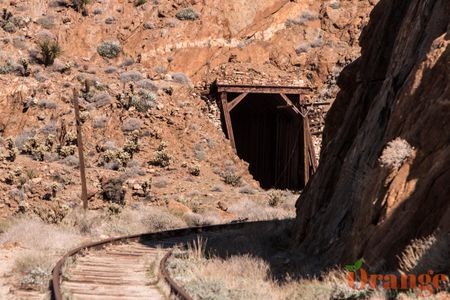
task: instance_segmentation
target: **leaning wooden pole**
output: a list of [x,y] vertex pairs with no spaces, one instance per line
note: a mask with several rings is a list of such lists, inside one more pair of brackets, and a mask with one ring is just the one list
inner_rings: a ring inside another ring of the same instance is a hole
[[75,88],[73,91],[73,101],[75,113],[76,126],[77,136],[77,142],[79,157],[80,173],[82,189],[81,197],[83,204],[84,211],[88,209],[87,188],[86,178],[85,165],[83,146],[81,126],[80,114],[78,98],[78,92]]

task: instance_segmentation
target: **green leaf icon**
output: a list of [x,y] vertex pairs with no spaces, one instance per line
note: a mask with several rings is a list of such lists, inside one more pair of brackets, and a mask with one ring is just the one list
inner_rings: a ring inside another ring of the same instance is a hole
[[364,261],[363,259],[360,259],[356,261],[354,265],[355,271],[359,270],[359,268],[360,270],[362,266]]
[[345,269],[350,272],[354,272],[355,271],[355,267],[352,265],[347,265],[346,264]]
[[364,262],[364,259],[360,259],[358,260],[353,264],[355,265],[345,265],[345,267],[344,267],[347,271],[351,272],[355,272],[359,270],[362,266]]

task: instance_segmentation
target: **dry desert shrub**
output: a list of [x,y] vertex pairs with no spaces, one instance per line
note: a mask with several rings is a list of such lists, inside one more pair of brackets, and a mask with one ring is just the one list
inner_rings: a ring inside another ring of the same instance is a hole
[[31,250],[26,252],[22,254],[15,260],[14,265],[14,270],[23,274],[28,273],[34,269],[40,268],[46,270],[51,270],[53,261],[48,255],[37,252]]
[[432,270],[436,273],[445,272],[450,268],[450,256],[449,252],[450,242],[450,235],[448,234],[436,235],[438,234],[433,234],[426,237],[415,239],[407,246],[398,258],[401,271],[417,274],[425,274],[428,270]]
[[142,80],[143,76],[139,71],[133,70],[129,70],[131,71],[127,71],[120,74],[120,81],[124,82],[125,83],[132,82],[136,82]]
[[177,19],[184,21],[192,21],[198,19],[200,16],[200,14],[190,7],[186,7],[188,8],[184,8],[178,11],[176,14]]
[[391,170],[398,170],[402,165],[406,161],[413,156],[414,152],[414,148],[405,140],[399,137],[394,140],[388,143],[383,151],[379,161],[382,167],[385,167]]
[[43,291],[47,289],[48,285],[52,268],[55,262],[55,258],[47,254],[43,254],[38,252],[32,251],[26,251],[28,252],[21,255],[15,260],[14,271],[15,275],[19,275],[20,277],[19,281],[21,288],[28,290],[38,290]]
[[130,118],[128,119],[127,119],[123,122],[122,129],[125,132],[132,132],[141,128],[142,124],[142,123],[139,119],[135,118]]
[[61,48],[58,42],[54,40],[44,40],[38,42],[38,46],[40,53],[39,61],[46,66],[49,66],[53,64],[55,60],[61,53]]
[[103,57],[108,58],[116,58],[122,52],[122,48],[119,42],[117,41],[105,41],[97,48],[97,52]]

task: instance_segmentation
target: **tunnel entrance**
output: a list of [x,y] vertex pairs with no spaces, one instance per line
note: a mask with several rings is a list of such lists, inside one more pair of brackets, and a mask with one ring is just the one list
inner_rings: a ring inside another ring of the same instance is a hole
[[250,171],[254,178],[260,182],[261,187],[267,189],[272,188],[296,190],[302,190],[315,170],[316,165],[314,152],[307,114],[301,104],[302,100],[301,95],[306,91],[302,88],[284,87],[262,87],[218,85],[222,106],[224,128],[231,143],[239,157],[248,162]]

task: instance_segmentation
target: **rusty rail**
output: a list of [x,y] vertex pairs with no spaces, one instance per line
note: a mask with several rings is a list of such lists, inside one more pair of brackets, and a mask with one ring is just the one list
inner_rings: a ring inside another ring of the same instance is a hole
[[[85,250],[90,250],[99,249],[107,245],[112,245],[132,241],[141,241],[162,240],[175,237],[181,237],[193,234],[198,234],[206,232],[217,232],[225,230],[234,230],[253,225],[263,225],[272,223],[276,221],[259,221],[255,222],[237,223],[198,227],[180,229],[158,232],[154,232],[127,236],[115,238],[106,239],[98,242],[88,243],[71,250],[64,255],[56,264],[52,272],[52,278],[50,284],[52,299],[59,300],[63,300],[61,285],[62,268],[68,259]],[[164,279],[169,286],[172,294],[183,300],[192,300],[192,297],[188,295],[186,291],[181,287],[172,279],[167,271],[166,266],[168,260],[171,254],[171,250],[162,260],[160,266],[160,271]]]
[[169,286],[170,290],[170,294],[175,296],[182,300],[193,300],[193,298],[188,294],[186,290],[173,280],[166,268],[168,260],[172,254],[172,251],[169,251],[163,258],[161,261],[160,266],[160,272],[162,276],[166,282]]

